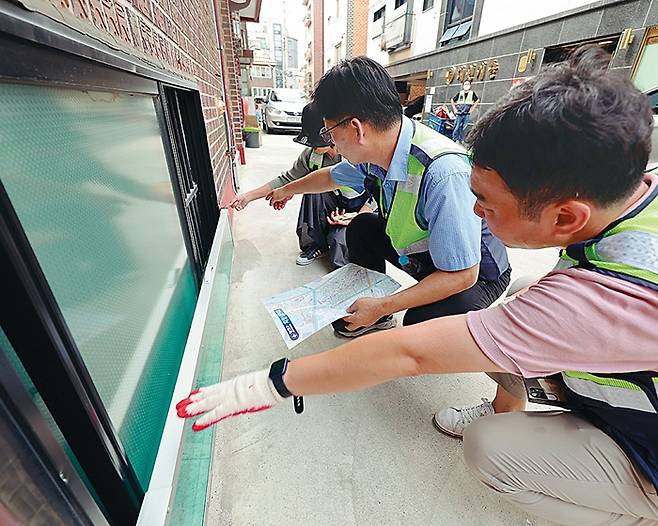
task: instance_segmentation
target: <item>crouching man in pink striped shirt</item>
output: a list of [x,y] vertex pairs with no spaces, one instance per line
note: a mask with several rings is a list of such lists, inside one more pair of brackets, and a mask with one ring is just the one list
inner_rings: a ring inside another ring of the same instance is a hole
[[[193,427],[197,431],[234,415],[267,409],[291,396],[297,411],[303,410],[302,396],[357,390],[406,376],[460,372],[487,372],[500,384],[495,400],[475,407],[441,409],[433,418],[439,431],[464,439],[465,461],[484,485],[529,512],[561,524],[658,525],[658,336],[658,176],[643,173],[649,156],[652,118],[648,100],[625,79],[599,67],[604,60],[599,48],[581,48],[565,63],[546,70],[510,92],[475,125],[467,140],[473,154],[472,188],[477,199],[474,212],[487,221],[492,232],[509,247],[563,247],[555,270],[498,307],[442,318],[366,336],[326,352],[290,361],[278,360],[269,368],[197,390],[176,406],[180,417],[199,416]],[[533,401],[564,407],[565,411],[523,412],[527,395]],[[357,146],[372,140],[370,129],[357,136]]]

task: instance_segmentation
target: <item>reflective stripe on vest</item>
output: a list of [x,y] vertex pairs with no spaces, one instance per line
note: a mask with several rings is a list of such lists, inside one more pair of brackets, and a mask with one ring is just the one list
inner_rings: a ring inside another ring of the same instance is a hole
[[414,122],[415,128],[407,163],[407,179],[396,183],[390,210],[385,210],[381,180],[377,179],[376,183],[379,188],[377,197],[379,208],[386,221],[386,232],[398,254],[405,255],[429,251],[429,232],[427,226],[420,224],[417,210],[420,192],[424,174],[432,161],[443,155],[453,153],[466,155],[466,150],[443,135],[418,122]]
[[[309,167],[313,172],[323,167],[324,154],[319,154],[314,151],[313,150],[309,158]],[[340,186],[336,191],[337,193],[342,195],[347,199],[353,199],[362,196],[366,191],[359,192],[347,186]]]
[[474,104],[474,93],[471,89],[467,92],[461,89],[458,95],[457,104]]
[[321,168],[323,164],[324,158],[324,154],[319,154],[312,150],[309,160],[308,165],[309,163],[309,167],[313,172]]
[[[611,406],[653,413],[658,413],[658,411],[646,394],[635,384],[620,378],[610,378],[598,376],[592,374],[572,371],[564,371],[562,375],[563,380],[568,388],[575,393],[581,396],[607,403]],[[654,385],[658,384],[658,377],[651,377]]]

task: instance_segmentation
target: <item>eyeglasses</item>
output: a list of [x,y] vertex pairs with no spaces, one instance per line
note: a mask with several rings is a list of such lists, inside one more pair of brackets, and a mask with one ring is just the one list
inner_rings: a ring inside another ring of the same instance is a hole
[[331,133],[331,129],[332,130],[338,127],[354,118],[355,118],[353,115],[342,120],[335,125],[330,128],[323,127],[319,130],[319,134],[323,141],[329,144],[334,144],[335,142]]

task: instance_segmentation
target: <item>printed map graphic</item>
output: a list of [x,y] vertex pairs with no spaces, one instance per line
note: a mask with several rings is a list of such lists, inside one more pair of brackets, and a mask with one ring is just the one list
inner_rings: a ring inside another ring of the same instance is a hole
[[363,297],[382,297],[390,294],[399,288],[401,284],[386,275],[351,263],[332,272],[318,280],[262,300],[273,319],[288,348],[291,348],[332,322],[347,315],[346,309],[357,299]]

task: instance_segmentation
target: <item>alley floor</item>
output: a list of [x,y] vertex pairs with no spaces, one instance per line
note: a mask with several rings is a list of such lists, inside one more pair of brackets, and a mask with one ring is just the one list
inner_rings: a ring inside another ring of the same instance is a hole
[[[478,483],[464,464],[461,441],[439,434],[431,424],[432,413],[447,405],[479,404],[481,397],[492,398],[496,387],[484,374],[463,374],[405,379],[355,393],[307,397],[305,413],[297,416],[288,402],[265,412],[230,419],[216,426],[216,439],[206,525],[331,526],[410,525],[469,526],[548,525],[545,521],[526,515]],[[223,379],[269,366],[272,361],[286,355],[291,358],[327,350],[343,343],[328,326],[289,352],[260,300],[318,278],[330,270],[324,260],[305,267],[294,265],[298,250],[295,228],[300,199],[298,195],[277,213],[263,200],[254,202],[236,215],[234,228],[235,250],[222,372]],[[247,165],[241,169],[241,191],[246,191],[270,180],[291,165],[303,148],[292,141],[292,135],[263,135],[263,148],[247,150]],[[511,250],[513,278],[525,274],[541,275],[552,267],[557,253],[553,249],[537,251]],[[407,287],[414,281],[396,269],[391,274]]]

